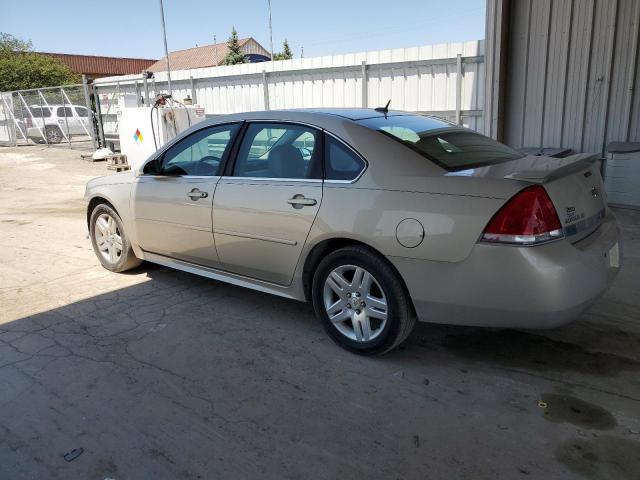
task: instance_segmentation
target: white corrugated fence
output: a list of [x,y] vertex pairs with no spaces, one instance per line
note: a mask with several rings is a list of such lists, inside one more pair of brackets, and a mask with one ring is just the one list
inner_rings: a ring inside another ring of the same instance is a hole
[[[391,109],[431,113],[460,123],[478,131],[483,132],[484,82],[484,40],[455,43],[269,62],[173,71],[171,76],[174,99],[182,100],[189,96],[197,104],[204,107],[207,114],[222,114],[256,110],[274,109],[334,107],[381,107],[391,100]],[[146,85],[140,74],[100,79],[93,84],[100,99],[107,133],[110,129],[108,123],[116,121],[118,106],[114,104],[122,95],[136,93],[141,103],[148,93],[152,99],[157,93],[167,91],[166,72],[158,72]]]

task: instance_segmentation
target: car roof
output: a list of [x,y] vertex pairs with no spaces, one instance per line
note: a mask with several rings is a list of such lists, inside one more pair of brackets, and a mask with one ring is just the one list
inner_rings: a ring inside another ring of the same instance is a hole
[[[208,118],[208,124],[215,124],[233,121],[259,120],[266,121],[288,121],[308,123],[320,128],[324,128],[335,133],[343,127],[345,123],[352,124],[361,119],[379,117],[380,114],[371,109],[283,109],[279,110],[256,111],[227,114]],[[346,116],[347,112],[350,116]]]
[[[367,108],[302,108],[298,109],[289,109],[254,111],[218,115],[209,118],[208,124],[210,125],[232,121],[258,120],[289,121],[294,121],[310,123],[318,127],[327,129],[338,128],[346,123],[358,123],[364,120],[390,117],[425,116],[415,112],[395,111],[385,112]],[[445,123],[449,123],[441,119],[436,118]]]
[[356,121],[371,118],[387,116],[412,115],[412,113],[408,112],[389,110],[388,112],[380,111],[369,108],[303,108],[301,109],[291,109],[290,111],[314,113],[324,115],[330,115],[337,116]]
[[374,138],[378,138],[375,130],[363,124],[363,121],[374,119],[425,116],[432,118],[441,122],[445,125],[454,125],[442,119],[414,112],[395,111],[379,112],[374,109],[354,108],[305,108],[299,109],[268,110],[216,115],[208,118],[204,121],[192,126],[190,130],[196,130],[204,127],[233,122],[253,121],[294,122],[306,123],[328,131],[344,140],[350,135],[346,130],[352,130],[350,126],[357,126],[370,134],[374,134]]

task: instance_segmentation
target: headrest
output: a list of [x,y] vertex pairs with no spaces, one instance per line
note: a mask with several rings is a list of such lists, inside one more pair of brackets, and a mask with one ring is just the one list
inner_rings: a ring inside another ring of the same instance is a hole
[[274,147],[269,153],[268,159],[269,163],[269,169],[273,178],[304,178],[306,168],[302,154],[299,149],[289,144]]

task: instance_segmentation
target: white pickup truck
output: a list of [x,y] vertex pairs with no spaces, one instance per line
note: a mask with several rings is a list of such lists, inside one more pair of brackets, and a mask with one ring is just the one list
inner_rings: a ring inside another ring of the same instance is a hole
[[91,131],[91,113],[86,107],[78,105],[54,105],[50,104],[49,106],[31,105],[29,109],[24,111],[24,120],[18,122],[19,128],[26,137],[37,143],[59,143],[67,138],[75,136],[85,135]]

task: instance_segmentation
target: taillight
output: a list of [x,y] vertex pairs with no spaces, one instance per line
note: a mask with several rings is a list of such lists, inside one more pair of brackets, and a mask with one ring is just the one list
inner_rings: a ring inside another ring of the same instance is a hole
[[495,214],[486,227],[481,240],[485,242],[514,244],[521,245],[533,245],[564,237],[561,223],[555,208],[545,189],[540,184],[523,189],[512,198]]

